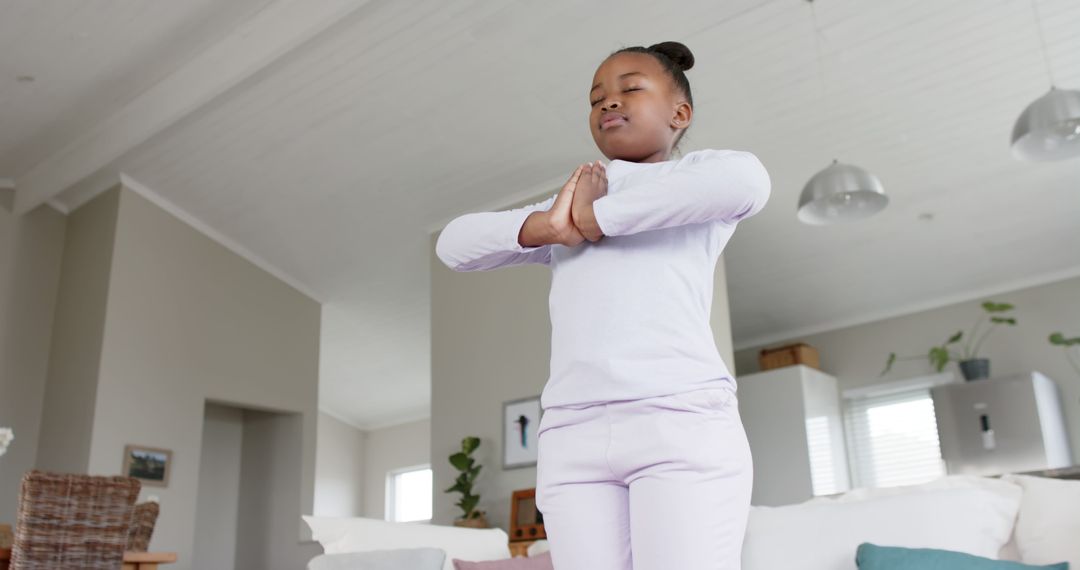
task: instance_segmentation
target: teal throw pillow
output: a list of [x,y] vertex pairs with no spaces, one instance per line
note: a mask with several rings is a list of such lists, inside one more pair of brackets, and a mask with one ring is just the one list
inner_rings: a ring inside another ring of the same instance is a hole
[[870,543],[862,543],[857,548],[856,563],[859,570],[1035,570],[1039,569],[1050,570],[1069,570],[1069,562],[1048,565],[1029,565],[1011,561],[995,560],[953,551],[924,548],[909,548],[877,545]]

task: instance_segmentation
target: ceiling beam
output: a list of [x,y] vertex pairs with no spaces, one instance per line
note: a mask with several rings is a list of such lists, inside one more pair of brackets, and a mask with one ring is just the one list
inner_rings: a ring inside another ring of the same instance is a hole
[[22,214],[37,207],[98,170],[271,64],[284,55],[318,35],[365,4],[367,0],[278,0],[263,8],[249,20],[239,25],[226,36],[132,100],[125,106],[41,162],[15,182],[15,213]]

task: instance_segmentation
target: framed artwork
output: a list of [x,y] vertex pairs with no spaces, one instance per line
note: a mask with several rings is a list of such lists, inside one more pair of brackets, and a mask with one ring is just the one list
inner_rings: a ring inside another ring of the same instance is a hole
[[540,404],[540,395],[503,402],[503,469],[510,469],[533,466],[537,465],[537,446],[538,440],[536,432],[540,422],[542,411]]
[[125,447],[122,473],[127,476],[134,477],[140,480],[145,485],[167,487],[172,458],[171,450],[135,445],[127,445]]

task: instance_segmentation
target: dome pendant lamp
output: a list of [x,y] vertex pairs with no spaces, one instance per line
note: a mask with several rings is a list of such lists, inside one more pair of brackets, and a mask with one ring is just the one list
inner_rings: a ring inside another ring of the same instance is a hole
[[[833,163],[817,173],[808,181],[801,193],[798,204],[797,217],[802,222],[811,225],[826,225],[856,221],[869,217],[883,210],[889,202],[881,183],[876,177],[866,170],[857,166],[840,163],[834,159]],[[814,29],[818,60],[818,68],[823,100],[825,91],[822,71],[820,43],[816,14],[813,5],[813,0],[807,0],[810,4],[814,22]]]
[[857,221],[871,216],[884,209],[888,203],[888,199],[879,180],[869,172],[856,166],[838,163],[835,159],[832,164],[814,175],[808,182],[801,193],[798,209],[799,220],[810,225],[826,225],[841,222]]
[[1052,161],[1080,157],[1080,91],[1059,89],[1053,86],[1054,82],[1036,1],[1032,0],[1032,6],[1039,35],[1043,56],[1051,86],[1050,91],[1027,106],[1014,125],[1011,142],[1013,156],[1018,159],[1028,161]]

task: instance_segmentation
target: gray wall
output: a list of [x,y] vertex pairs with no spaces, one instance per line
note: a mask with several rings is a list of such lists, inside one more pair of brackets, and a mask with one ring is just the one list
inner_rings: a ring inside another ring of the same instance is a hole
[[[911,355],[925,354],[932,345],[941,343],[958,330],[964,330],[966,336],[983,310],[980,306],[982,301],[1009,302],[1016,306],[1014,313],[1019,323],[1014,327],[1001,327],[988,336],[980,352],[991,359],[991,373],[995,376],[1037,370],[1056,381],[1061,390],[1074,456],[1080,462],[1080,377],[1069,365],[1061,348],[1050,345],[1046,339],[1052,331],[1061,331],[1070,336],[1080,336],[1080,277],[1014,291],[871,323],[790,339],[774,345],[802,341],[818,349],[823,370],[837,377],[841,390],[922,375],[933,372],[925,360],[898,362],[888,376],[879,378],[888,354]],[[759,346],[736,351],[736,362],[743,373],[759,370],[757,361]],[[951,362],[947,368],[960,377],[958,367]]]
[[197,499],[195,547],[191,566],[195,568],[225,570],[233,568],[235,563],[238,524],[242,442],[244,414],[242,409],[210,403],[206,405],[202,437],[198,493]]
[[[385,518],[386,482],[387,475],[390,471],[406,467],[429,464],[431,456],[431,420],[420,420],[369,431],[365,432],[364,479],[364,511],[362,516],[381,519]],[[437,496],[439,492],[437,484],[434,492]]]
[[316,478],[314,502],[314,512],[315,516],[346,517],[363,516],[365,453],[365,433],[353,426],[324,413],[319,413],[316,455]]
[[10,211],[11,189],[0,190],[0,426],[13,428],[16,438],[0,461],[0,522],[15,522],[20,479],[23,473],[33,468],[36,461],[42,409],[48,370],[48,358],[57,291],[60,278],[66,219],[63,215],[48,207],[40,207],[21,217],[14,216]]
[[[37,464],[43,468],[99,474],[120,473],[125,444],[140,444],[173,450],[173,462],[168,488],[144,486],[141,498],[156,494],[163,509],[155,531],[154,548],[179,552],[178,570],[192,568],[204,417],[206,401],[285,413],[295,425],[295,446],[286,461],[275,455],[266,465],[287,466],[289,471],[266,482],[273,494],[264,557],[273,563],[266,568],[296,568],[320,549],[313,543],[301,543],[307,529],[299,515],[312,512],[314,482],[320,305],[126,188],[114,188],[77,209],[69,218],[56,306]],[[33,398],[18,404],[33,410]]]
[[52,331],[52,339],[37,462],[39,468],[53,471],[79,473],[87,471],[98,387],[106,312],[106,303],[110,282],[120,191],[118,186],[104,193],[70,215],[65,240],[62,270]]
[[[461,495],[441,492],[452,484],[458,473],[448,462],[448,456],[460,449],[462,437],[479,436],[482,442],[474,455],[483,466],[476,487],[481,497],[479,508],[487,511],[488,520],[494,526],[509,530],[510,497],[514,490],[536,487],[535,467],[502,470],[501,409],[505,400],[540,395],[549,375],[551,329],[548,308],[551,269],[536,264],[478,272],[455,272],[446,267],[434,254],[438,233],[431,239],[432,348],[432,401],[430,435],[434,485],[433,524],[449,524],[461,514],[455,503]],[[712,314],[713,333],[722,356],[734,371],[726,282],[722,257],[717,266]],[[548,194],[507,207],[516,207],[541,200]]]
[[242,442],[238,528],[236,535],[236,570],[298,570],[304,568],[308,560],[323,551],[316,543],[296,545],[296,513],[311,511],[301,505],[302,497],[296,491],[301,468],[296,459],[303,455],[304,417],[299,414],[275,413],[244,410],[244,425]]

